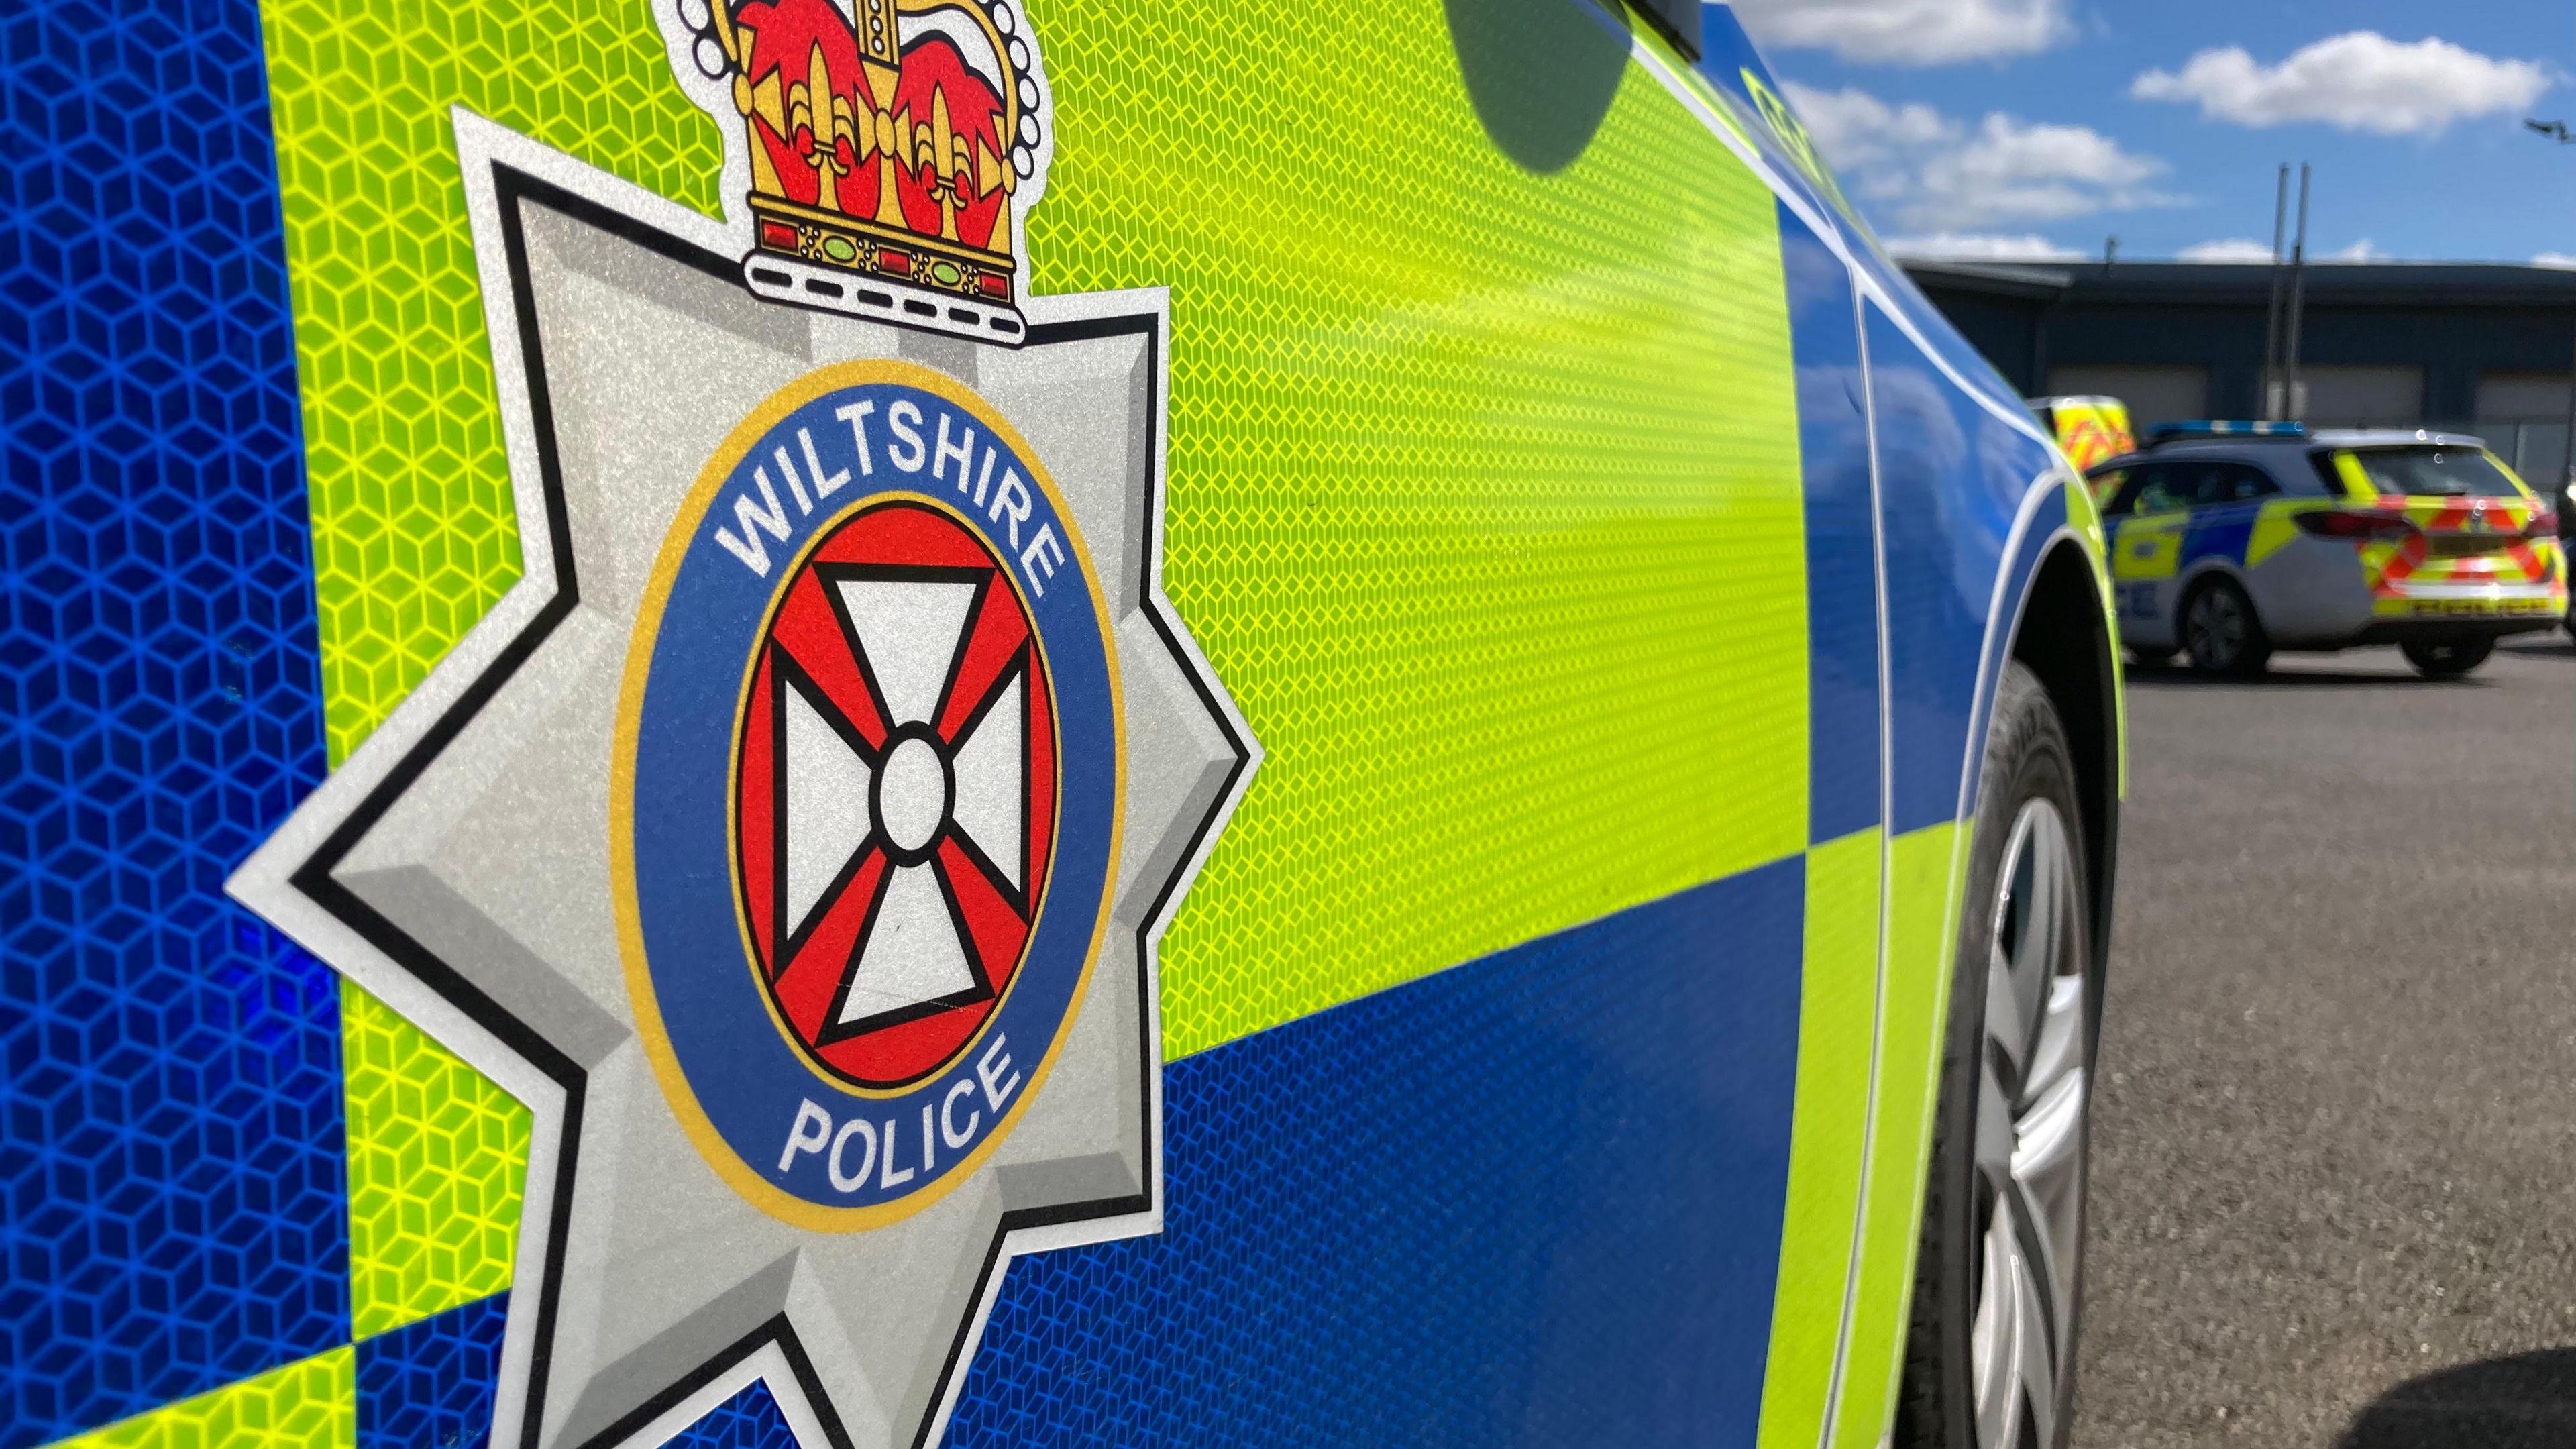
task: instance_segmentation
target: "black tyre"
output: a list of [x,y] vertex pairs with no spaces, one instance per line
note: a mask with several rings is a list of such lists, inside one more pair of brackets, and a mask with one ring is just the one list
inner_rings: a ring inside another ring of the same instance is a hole
[[2273,651],[2250,599],[2234,581],[2222,576],[2209,578],[2194,586],[2182,604],[2180,635],[2193,667],[2208,674],[2243,677],[2261,673]]
[[2476,669],[2492,655],[2496,641],[2491,638],[2466,638],[2453,640],[2409,641],[2401,644],[2401,651],[2412,667],[2427,678],[2455,678]]
[[2072,752],[2058,716],[2035,677],[2016,663],[2004,675],[1986,752],[1944,1055],[1905,1363],[1892,1443],[1905,1449],[2058,1449],[2065,1442],[2072,1404],[2099,977],[2093,969],[2089,896]]

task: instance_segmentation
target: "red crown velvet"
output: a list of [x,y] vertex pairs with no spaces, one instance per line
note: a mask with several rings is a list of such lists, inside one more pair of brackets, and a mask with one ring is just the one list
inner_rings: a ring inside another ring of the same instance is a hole
[[855,0],[852,14],[828,0],[713,0],[710,31],[721,47],[736,108],[749,132],[757,253],[770,255],[1009,308],[1015,299],[1011,203],[1019,184],[1032,171],[1037,125],[1022,113],[1037,94],[1013,60],[1028,55],[1023,42],[1008,38],[1014,20],[1006,0],[986,9],[970,0]]

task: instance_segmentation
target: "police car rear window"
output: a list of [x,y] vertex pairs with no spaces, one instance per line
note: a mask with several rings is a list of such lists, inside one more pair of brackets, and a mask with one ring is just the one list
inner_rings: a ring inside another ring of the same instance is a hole
[[2254,501],[2283,491],[2261,467],[2223,459],[2193,458],[2131,466],[2125,470],[2093,474],[2096,483],[2126,474],[2104,511],[2110,517],[2137,512],[2153,513]]
[[2354,449],[2350,454],[2378,493],[2399,495],[2516,498],[2522,496],[2507,473],[2481,449],[2437,446],[2409,446]]

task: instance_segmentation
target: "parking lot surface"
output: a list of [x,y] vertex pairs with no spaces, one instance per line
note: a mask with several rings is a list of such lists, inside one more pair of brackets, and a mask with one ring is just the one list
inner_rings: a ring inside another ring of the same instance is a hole
[[2508,646],[2466,682],[2418,681],[2392,649],[2279,659],[2267,679],[2214,683],[2175,671],[2132,671],[2128,692],[2131,767],[2105,1019],[2075,1443],[2081,1449],[2225,1443],[2368,1448],[2576,1444],[2576,649],[2557,636]]

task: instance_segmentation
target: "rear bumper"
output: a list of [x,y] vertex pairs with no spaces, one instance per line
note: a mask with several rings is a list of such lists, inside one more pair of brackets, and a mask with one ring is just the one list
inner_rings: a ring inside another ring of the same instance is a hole
[[2349,587],[2319,593],[2333,599],[2333,607],[2316,609],[2304,638],[2281,639],[2282,648],[2330,648],[2497,638],[2556,629],[2567,611],[2566,587],[2554,578],[2544,582],[2417,580],[2375,597],[2361,589],[2357,577]]
[[2564,585],[2553,580],[2545,582],[2411,582],[2373,600],[2373,622],[2535,622],[2542,628],[2556,623],[2566,614],[2568,601]]
[[2554,615],[2508,618],[2381,619],[2372,623],[2351,641],[2354,646],[2361,646],[2503,637],[2556,629],[2561,617]]

